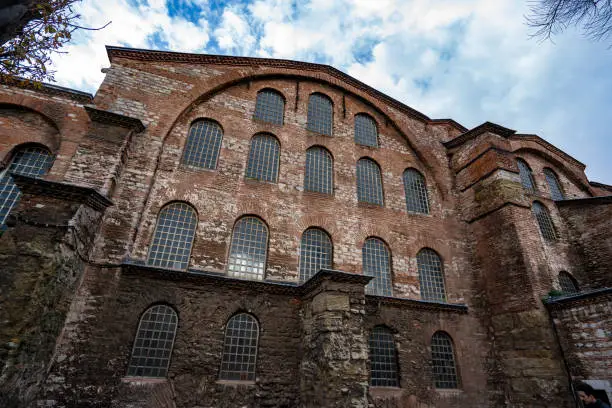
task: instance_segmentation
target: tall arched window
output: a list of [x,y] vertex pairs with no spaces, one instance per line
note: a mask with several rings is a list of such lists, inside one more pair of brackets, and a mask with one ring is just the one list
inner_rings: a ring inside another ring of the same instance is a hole
[[160,304],[148,308],[142,316],[140,320],[128,367],[127,376],[152,377],[162,378],[166,376],[169,365],[178,323],[178,317],[174,309],[166,305]]
[[377,126],[375,120],[370,116],[366,114],[356,114],[354,120],[354,138],[356,143],[362,145],[374,147],[378,147],[378,139]]
[[217,163],[223,137],[223,132],[219,124],[211,120],[204,119],[195,121],[190,128],[186,144],[184,149],[182,161],[185,165],[209,169],[216,169]]
[[272,89],[264,89],[259,91],[257,95],[254,117],[259,120],[279,125],[282,125],[284,120],[284,108],[285,104],[283,96],[279,92]]
[[259,331],[259,326],[257,321],[252,315],[245,313],[240,313],[230,318],[226,327],[223,353],[219,378],[223,380],[248,381],[254,381],[257,358],[257,354]]
[[277,180],[280,157],[280,145],[276,137],[270,134],[259,134],[252,137],[246,172],[246,177],[256,179],[263,181],[276,182]]
[[434,376],[435,388],[449,389],[458,388],[459,384],[452,339],[447,333],[439,331],[432,336],[431,344],[433,376]]
[[445,302],[446,300],[445,287],[444,281],[443,268],[441,260],[437,253],[433,250],[428,248],[423,248],[417,255],[417,260],[418,272],[421,296],[422,300],[429,300]]
[[363,271],[364,275],[374,277],[366,287],[366,293],[374,295],[385,296],[392,296],[391,263],[390,251],[385,243],[378,238],[370,237],[365,242],[362,251],[362,257]]
[[559,284],[563,293],[570,294],[574,294],[579,292],[579,287],[577,282],[573,276],[567,272],[561,271],[558,276]]
[[195,210],[188,204],[181,202],[175,202],[169,204],[162,208],[159,214],[153,238],[150,249],[147,264],[154,266],[175,269],[187,269],[198,220]]
[[18,203],[21,193],[11,177],[11,174],[16,174],[34,177],[44,176],[52,166],[54,158],[52,154],[45,148],[39,146],[27,145],[16,150],[10,163],[4,172],[0,171],[0,227],[4,224],[12,208]]
[[318,146],[314,146],[307,149],[306,154],[304,185],[304,190],[309,191],[318,192],[326,194],[333,194],[333,160],[329,151],[322,147]]
[[247,216],[240,219],[235,225],[233,231],[228,264],[228,274],[237,278],[263,280],[265,274],[268,239],[268,230],[265,224],[259,218],[251,216]]
[[530,192],[535,192],[536,188],[535,182],[533,176],[531,169],[525,161],[521,159],[517,159],[517,164],[519,169],[519,173],[523,187]]
[[331,99],[325,95],[318,93],[312,93],[309,98],[307,124],[307,129],[311,131],[330,136],[332,135],[333,123],[333,105]]
[[410,212],[429,214],[429,207],[427,187],[424,176],[417,170],[411,168],[404,171],[403,178],[407,210]]
[[545,168],[543,171],[547,182],[552,199],[556,201],[564,199],[564,195],[561,188],[560,184],[556,175],[551,169]]
[[548,211],[545,206],[538,202],[534,202],[532,206],[532,210],[535,217],[538,223],[539,228],[544,239],[550,241],[557,241],[557,236],[552,220]]
[[383,326],[375,326],[369,338],[370,372],[370,385],[384,387],[399,387],[399,382],[397,355],[396,349],[391,331],[387,328]]
[[358,201],[383,206],[384,204],[381,171],[379,166],[375,161],[368,158],[362,158],[357,163],[357,189]]
[[300,246],[300,262],[299,266],[300,278],[300,282],[305,282],[317,273],[321,268],[332,269],[332,264],[333,248],[331,240],[328,234],[323,230],[316,228],[309,228],[303,233]]

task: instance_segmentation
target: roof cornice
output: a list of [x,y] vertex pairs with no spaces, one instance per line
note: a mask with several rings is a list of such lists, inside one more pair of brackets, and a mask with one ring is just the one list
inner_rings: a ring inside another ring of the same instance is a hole
[[328,65],[281,59],[250,57],[242,57],[206,54],[185,53],[144,49],[127,48],[107,45],[106,48],[108,57],[112,64],[116,58],[123,58],[132,60],[199,64],[245,66],[264,66],[278,68],[292,69],[299,71],[321,72],[329,75],[395,108],[409,116],[422,122],[434,124],[447,123],[462,131],[467,130],[454,120],[444,119],[431,119],[424,114],[387,95],[343,72]]
[[145,127],[141,120],[116,113],[98,109],[91,105],[89,105],[84,107],[89,116],[92,121],[115,125],[133,130],[139,133],[143,131]]
[[534,134],[515,134],[510,137],[513,140],[527,140],[532,141],[557,154],[563,157],[567,160],[573,163],[578,166],[583,170],[587,167],[584,164],[571,156],[550,143],[545,140],[539,136]]
[[38,86],[31,82],[22,78],[16,78],[17,83],[10,82],[4,79],[0,80],[0,83],[7,86],[20,88],[33,91],[55,96],[61,96],[82,104],[90,104],[93,100],[93,95],[85,92],[46,83],[42,83]]
[[517,131],[506,128],[491,122],[486,122],[476,127],[449,141],[443,143],[445,147],[452,148],[457,147],[470,140],[484,133],[488,132],[507,138]]

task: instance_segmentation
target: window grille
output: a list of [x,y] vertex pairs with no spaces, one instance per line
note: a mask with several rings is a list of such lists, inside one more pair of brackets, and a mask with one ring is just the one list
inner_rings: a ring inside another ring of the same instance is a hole
[[384,205],[383,190],[382,186],[381,171],[377,163],[370,159],[362,158],[357,163],[357,189],[358,201],[382,206]]
[[404,171],[403,177],[407,209],[409,212],[429,214],[428,192],[424,176],[421,173],[414,169],[408,169]]
[[390,258],[390,254],[386,244],[381,240],[377,238],[368,238],[365,242],[362,251],[363,275],[375,277],[366,285],[366,293],[374,295],[385,296],[392,296],[391,265]]
[[535,217],[538,223],[539,228],[545,240],[552,241],[557,241],[557,236],[552,220],[548,211],[542,204],[538,202],[534,202],[532,206],[532,210]]
[[331,155],[327,149],[317,146],[309,148],[306,152],[306,161],[305,168],[304,189],[308,191],[318,192],[326,194],[333,194],[333,160]]
[[530,192],[536,192],[535,183],[531,169],[525,161],[521,159],[517,159],[517,164],[519,169],[519,173],[523,187]]
[[185,269],[188,267],[192,244],[194,238],[198,220],[195,210],[188,204],[179,202],[175,202],[167,205],[160,211],[151,246],[148,258],[148,264],[154,266],[175,269]]
[[280,146],[278,140],[273,136],[269,134],[260,134],[252,137],[251,145],[246,172],[246,177],[270,182],[276,182],[278,173],[280,150]]
[[333,123],[333,106],[330,98],[322,94],[315,93],[310,95],[309,99],[308,108],[307,129],[311,131],[330,136],[332,135]]
[[562,271],[559,274],[558,278],[561,289],[561,291],[567,294],[574,294],[579,292],[579,288],[577,282],[568,272]]
[[431,249],[425,248],[420,251],[417,255],[417,261],[421,298],[424,300],[428,300],[446,302],[443,268],[441,260],[437,253]]
[[240,219],[236,224],[233,231],[232,240],[228,264],[228,274],[237,278],[263,280],[265,272],[268,240],[268,232],[267,228],[261,220],[255,217],[249,216]]
[[258,92],[256,102],[254,117],[259,120],[270,123],[281,125],[283,124],[284,116],[284,99],[279,92],[269,89],[265,89]]
[[198,120],[191,125],[184,151],[182,161],[185,165],[203,168],[212,169],[216,169],[223,136],[222,128],[216,122],[209,120]]
[[557,177],[553,171],[545,167],[544,173],[549,189],[552,199],[556,201],[565,199],[563,193]]
[[300,246],[300,265],[299,269],[300,275],[300,282],[305,282],[317,273],[322,268],[332,269],[332,260],[333,248],[331,240],[328,234],[322,230],[317,228],[310,228],[303,233]]
[[259,329],[258,323],[254,317],[245,313],[241,313],[230,318],[227,324],[224,343],[224,347],[219,377],[223,380],[250,381],[254,381],[257,356]]
[[370,383],[372,386],[391,387],[399,387],[397,357],[395,345],[393,340],[393,336],[390,330],[382,326],[378,326],[373,328],[372,332],[369,338],[370,370]]
[[459,383],[458,378],[452,341],[449,335],[443,332],[436,332],[432,337],[431,345],[432,355],[432,364],[435,388],[448,389],[458,388]]
[[128,376],[147,377],[151,377],[162,378],[166,376],[169,365],[178,322],[178,318],[176,312],[170,307],[166,305],[155,305],[146,310],[140,320],[136,337],[132,351],[127,373]]
[[355,142],[362,145],[374,147],[378,147],[378,136],[376,123],[373,118],[368,115],[364,114],[357,114],[354,119],[354,134]]
[[39,177],[45,175],[49,170],[53,163],[54,158],[49,151],[44,148],[35,146],[23,147],[16,151],[8,168],[0,178],[0,226],[4,225],[5,221],[13,207],[18,203],[21,193],[17,186],[12,179],[11,174],[16,174],[34,177]]

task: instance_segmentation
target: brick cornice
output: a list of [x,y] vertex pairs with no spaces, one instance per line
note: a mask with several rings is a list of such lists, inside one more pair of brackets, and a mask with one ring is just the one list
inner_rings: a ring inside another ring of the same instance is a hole
[[478,126],[447,142],[443,143],[446,148],[452,148],[457,147],[470,140],[482,134],[487,132],[495,134],[505,138],[509,137],[517,131],[509,129],[491,122],[486,122]]
[[131,129],[137,132],[141,132],[146,128],[140,119],[130,117],[112,112],[98,109],[93,106],[89,105],[84,107],[89,116],[92,121],[109,124],[126,128]]
[[612,204],[612,195],[607,196],[601,196],[584,198],[570,199],[561,200],[555,201],[555,205],[564,207],[569,206],[581,206],[604,205],[608,205]]
[[464,304],[455,304],[443,302],[428,301],[424,300],[390,297],[383,296],[367,295],[366,298],[366,305],[378,305],[376,304],[399,306],[404,308],[417,309],[424,309],[434,311],[441,311],[465,314],[468,313],[468,306]]
[[553,298],[545,299],[544,302],[547,308],[551,310],[558,310],[596,303],[606,300],[608,301],[612,300],[612,288],[601,288],[568,296],[564,296]]
[[19,88],[55,96],[61,96],[82,104],[88,104],[93,102],[93,95],[88,93],[72,89],[46,83],[40,83],[40,87],[28,82],[22,82],[18,77],[17,83],[9,82],[5,80],[0,80],[0,83],[7,86],[15,88]]
[[40,179],[32,177],[16,174],[11,174],[12,177],[22,193],[44,196],[80,203],[88,206],[97,211],[103,211],[114,203],[92,188],[70,184]]
[[551,151],[555,153],[569,161],[578,166],[583,170],[587,167],[584,164],[545,140],[539,136],[534,134],[515,134],[510,137],[511,140],[518,140],[523,141],[525,140],[532,141],[540,145],[546,149]]
[[452,119],[431,119],[424,114],[377,90],[347,74],[335,68],[328,65],[280,59],[229,56],[204,54],[185,53],[120,47],[107,45],[106,48],[109,60],[113,63],[115,59],[122,58],[131,60],[198,64],[278,68],[295,70],[297,75],[301,71],[324,73],[357,89],[413,118],[429,124],[448,124],[463,132],[467,129]]

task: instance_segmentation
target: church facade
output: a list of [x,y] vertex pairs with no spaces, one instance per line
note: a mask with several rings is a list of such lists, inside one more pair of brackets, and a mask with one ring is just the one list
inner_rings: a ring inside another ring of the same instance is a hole
[[96,95],[48,85],[37,88],[0,87],[0,224],[0,342],[0,406],[14,407],[575,407],[572,383],[579,379],[593,385],[604,400],[612,397],[612,186],[587,180],[582,163],[534,134],[525,134],[488,122],[469,130],[453,120],[431,118],[329,66],[301,62],[107,47],[110,66]]

